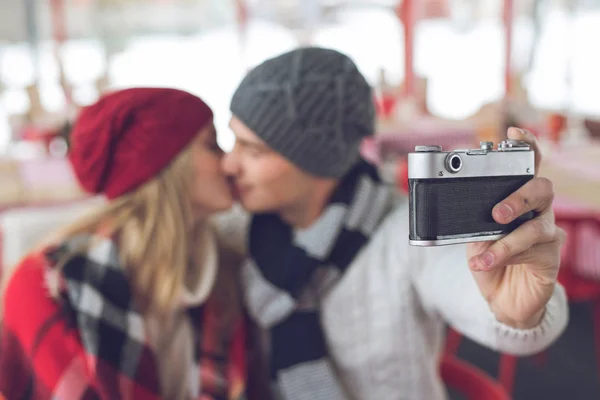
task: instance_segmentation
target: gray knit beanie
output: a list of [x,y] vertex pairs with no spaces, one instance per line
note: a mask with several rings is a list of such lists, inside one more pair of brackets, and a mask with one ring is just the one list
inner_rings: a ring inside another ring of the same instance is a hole
[[241,82],[231,101],[230,111],[272,148],[303,170],[315,176],[340,178],[358,161],[360,144],[363,138],[374,133],[375,113],[371,88],[350,58],[336,51],[322,48],[308,47],[288,52],[264,62],[253,69]]

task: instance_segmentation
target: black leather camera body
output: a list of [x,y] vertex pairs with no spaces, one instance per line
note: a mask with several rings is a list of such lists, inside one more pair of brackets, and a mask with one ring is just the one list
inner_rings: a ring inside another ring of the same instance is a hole
[[408,156],[409,196],[410,217],[409,228],[409,243],[414,246],[435,246],[500,239],[534,216],[533,211],[521,216],[511,223],[505,225],[495,222],[492,216],[492,208],[534,177],[535,161],[534,152],[527,143],[513,140],[502,141],[495,150],[492,142],[481,142],[480,148],[450,151],[443,151],[440,146],[418,146]]

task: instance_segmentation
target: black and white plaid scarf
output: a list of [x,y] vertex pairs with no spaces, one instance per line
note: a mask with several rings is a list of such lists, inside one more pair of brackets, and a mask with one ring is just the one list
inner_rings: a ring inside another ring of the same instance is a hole
[[375,167],[362,161],[342,180],[320,218],[309,229],[295,230],[282,221],[278,216],[271,214],[256,215],[251,222],[249,249],[251,258],[244,264],[243,275],[248,309],[260,326],[270,333],[270,371],[275,394],[284,400],[317,400],[346,399],[345,389],[336,376],[335,367],[329,357],[326,341],[321,324],[319,305],[323,295],[339,280],[357,254],[368,242],[371,236],[392,206],[393,189],[380,180]]
[[[113,376],[123,376],[126,381],[146,386],[146,390],[159,396],[160,392],[157,371],[158,364],[147,338],[143,315],[135,303],[132,290],[120,263],[116,245],[111,239],[82,235],[71,239],[45,253],[49,261],[57,262],[67,256],[68,261],[64,265],[60,274],[56,274],[56,270],[49,270],[54,275],[47,275],[46,280],[49,287],[56,286],[63,305],[63,312],[68,315],[72,326],[78,329],[91,368],[106,380]],[[189,397],[195,399],[224,399],[227,395],[227,382],[201,382],[200,366],[204,358],[209,357],[213,366],[215,376],[226,376],[228,359],[227,352],[219,347],[211,348],[204,341],[202,335],[205,309],[203,305],[196,305],[185,309],[194,328],[194,364],[187,383]],[[117,391],[119,378],[115,378],[115,391]]]

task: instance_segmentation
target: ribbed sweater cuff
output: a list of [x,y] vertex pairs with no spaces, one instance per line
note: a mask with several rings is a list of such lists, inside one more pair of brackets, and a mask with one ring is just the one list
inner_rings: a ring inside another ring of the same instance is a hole
[[521,356],[531,355],[539,352],[550,346],[562,333],[566,327],[568,322],[568,308],[564,289],[560,284],[556,284],[553,295],[547,303],[543,318],[536,327],[529,329],[517,329],[500,322],[494,318],[494,322],[493,326],[496,338],[497,347],[500,352]]

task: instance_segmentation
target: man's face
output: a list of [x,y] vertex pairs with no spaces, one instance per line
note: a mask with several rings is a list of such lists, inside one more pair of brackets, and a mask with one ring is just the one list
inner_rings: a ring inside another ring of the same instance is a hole
[[223,158],[223,166],[224,172],[233,179],[236,194],[244,208],[252,213],[273,212],[283,212],[303,207],[309,197],[318,179],[304,172],[282,156],[272,150],[250,129],[240,120],[234,116],[230,122],[230,126],[236,137],[236,142],[232,151]]

